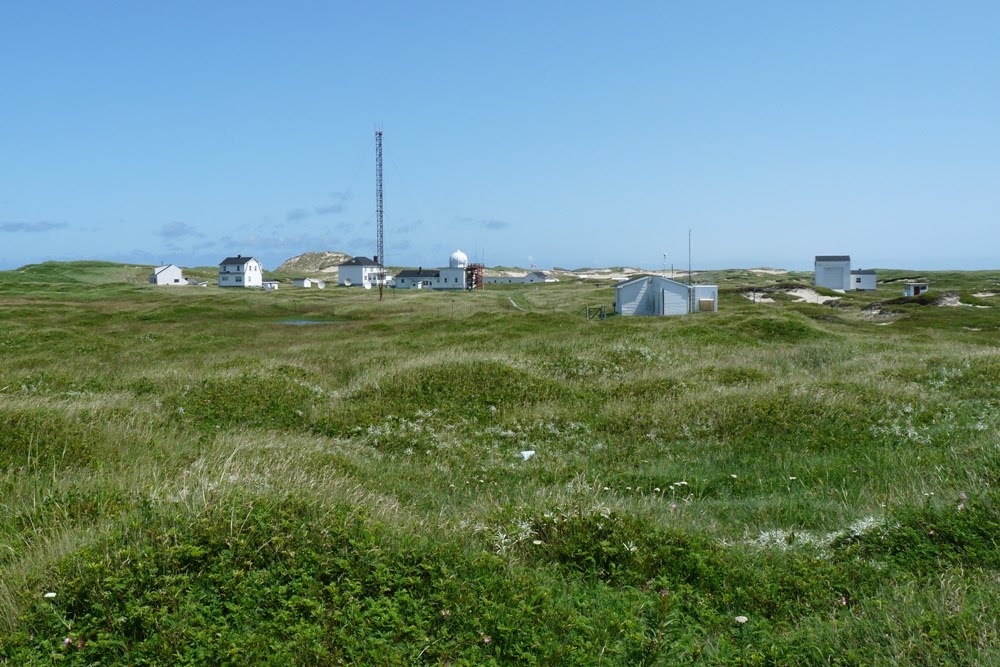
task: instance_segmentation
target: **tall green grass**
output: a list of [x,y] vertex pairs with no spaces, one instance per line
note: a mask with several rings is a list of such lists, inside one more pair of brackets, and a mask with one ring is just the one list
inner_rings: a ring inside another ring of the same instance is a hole
[[[584,309],[614,300],[610,282],[501,287],[467,295],[389,290],[382,301],[370,291],[346,289],[255,291],[145,286],[148,267],[48,263],[0,275],[0,656],[2,664],[731,664],[990,664],[1000,659],[996,624],[1000,453],[998,318],[987,292],[1000,282],[997,272],[923,274],[979,308],[897,299],[898,284],[884,282],[874,294],[844,294],[838,307],[794,302],[752,304],[741,292],[807,283],[808,277],[716,272],[723,289],[721,312],[681,318],[584,318]],[[289,327],[291,319],[314,319],[326,324]],[[894,312],[873,320],[873,303]]]

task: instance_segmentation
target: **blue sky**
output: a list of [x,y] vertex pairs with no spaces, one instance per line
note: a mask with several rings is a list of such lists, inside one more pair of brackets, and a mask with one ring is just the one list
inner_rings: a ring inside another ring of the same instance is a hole
[[375,127],[384,131],[385,246],[388,265],[439,266],[458,248],[489,265],[686,267],[691,229],[694,268],[771,267],[810,269],[815,254],[851,254],[856,267],[1000,269],[1000,3],[900,1],[782,2],[381,2],[58,2],[11,0],[0,9],[0,269],[47,260],[97,259],[146,264],[214,265],[227,255],[255,255],[269,268],[306,251],[333,250],[372,256],[375,244]]

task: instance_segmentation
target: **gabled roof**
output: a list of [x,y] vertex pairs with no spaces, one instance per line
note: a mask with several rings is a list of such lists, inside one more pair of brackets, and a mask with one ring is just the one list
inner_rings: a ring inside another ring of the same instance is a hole
[[227,265],[234,265],[241,266],[252,260],[257,261],[252,257],[244,257],[240,255],[235,256],[237,257],[229,257],[225,258],[221,263],[220,261],[220,266]]
[[682,286],[686,288],[693,288],[693,285],[689,285],[685,283],[661,276],[655,275],[644,275],[626,280],[618,283],[615,287],[621,287],[639,281],[660,281]]
[[815,261],[825,261],[829,262],[836,261],[850,261],[850,255],[815,255]]
[[153,274],[154,276],[168,269],[173,268],[180,268],[173,264],[169,264],[167,265],[159,266],[154,269]]
[[343,262],[337,266],[378,266],[378,263],[372,259],[362,256],[358,256]]
[[440,270],[436,269],[405,269],[396,274],[395,278],[436,278],[440,277]]

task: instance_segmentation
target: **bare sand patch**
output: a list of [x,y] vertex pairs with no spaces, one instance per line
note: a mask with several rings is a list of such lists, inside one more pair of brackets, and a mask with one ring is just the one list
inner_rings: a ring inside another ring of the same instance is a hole
[[978,308],[990,308],[990,306],[962,303],[958,294],[950,293],[943,296],[937,301],[935,305],[943,307],[958,307],[960,306]]
[[792,296],[795,296],[799,302],[804,302],[822,304],[831,301],[838,301],[840,297],[823,296],[814,290],[806,288],[797,288],[799,289],[786,290],[786,293]]

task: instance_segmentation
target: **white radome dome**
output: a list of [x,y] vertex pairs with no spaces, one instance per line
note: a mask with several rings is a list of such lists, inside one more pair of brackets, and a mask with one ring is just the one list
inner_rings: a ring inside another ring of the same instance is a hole
[[468,258],[466,254],[459,250],[457,250],[450,256],[449,265],[452,268],[465,268],[468,263]]

